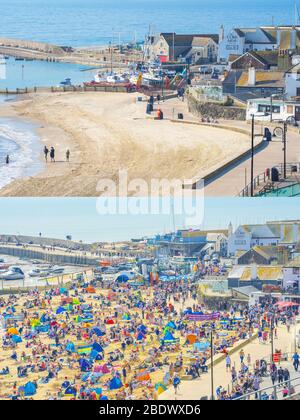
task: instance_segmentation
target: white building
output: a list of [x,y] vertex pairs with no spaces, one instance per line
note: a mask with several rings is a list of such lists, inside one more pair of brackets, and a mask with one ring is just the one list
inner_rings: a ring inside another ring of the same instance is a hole
[[268,31],[261,28],[233,28],[224,38],[219,44],[219,61],[228,61],[229,55],[233,54],[237,55],[241,55],[249,51],[257,51],[272,50],[277,49],[278,45],[277,42],[277,38]]
[[255,246],[276,246],[280,245],[285,246],[295,246],[300,240],[300,221],[292,221],[288,222],[268,222],[262,225],[245,225],[239,226],[235,232],[228,238],[228,256],[233,256],[240,251],[248,251]]
[[294,261],[290,262],[287,266],[283,268],[283,287],[286,289],[292,288],[296,289],[300,292],[300,260],[299,258]]
[[300,121],[300,101],[291,100],[287,100],[271,98],[260,98],[248,100],[247,105],[246,119],[251,120],[253,114],[257,121],[264,121],[269,122],[271,118],[271,103],[272,105],[272,121],[284,121],[291,117],[295,118],[296,121]]
[[229,54],[234,54],[241,55],[249,51],[257,51],[278,50],[290,52],[294,52],[299,48],[300,40],[299,34],[300,32],[300,26],[290,25],[288,26],[265,26],[254,28],[234,28],[221,39],[219,45],[219,60],[228,61]]
[[285,93],[287,98],[300,97],[300,63],[295,64],[290,70],[286,72],[285,77]]

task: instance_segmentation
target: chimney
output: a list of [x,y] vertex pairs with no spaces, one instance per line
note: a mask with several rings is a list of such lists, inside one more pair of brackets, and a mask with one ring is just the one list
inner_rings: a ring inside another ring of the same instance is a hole
[[255,67],[250,67],[248,71],[248,85],[251,86],[255,86],[256,84],[256,71]]
[[251,280],[257,280],[257,266],[254,262],[251,266]]

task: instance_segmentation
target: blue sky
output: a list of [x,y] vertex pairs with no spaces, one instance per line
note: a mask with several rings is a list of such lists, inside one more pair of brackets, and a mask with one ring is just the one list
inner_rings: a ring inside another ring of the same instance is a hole
[[[96,206],[96,199],[74,198],[29,198],[1,198],[0,203],[0,233],[36,235],[40,232],[45,236],[63,238],[67,235],[72,235],[75,240],[82,240],[87,242],[98,241],[113,241],[124,240],[144,236],[148,236],[173,230],[174,222],[176,228],[185,228],[185,215],[180,216],[176,215],[174,220],[171,214],[165,215],[109,215],[102,216],[97,213]],[[295,198],[285,199],[253,199],[225,198],[209,199],[205,200],[204,220],[197,225],[203,228],[226,228],[230,221],[236,226],[242,223],[262,223],[268,220],[288,220],[300,218],[300,199]]]

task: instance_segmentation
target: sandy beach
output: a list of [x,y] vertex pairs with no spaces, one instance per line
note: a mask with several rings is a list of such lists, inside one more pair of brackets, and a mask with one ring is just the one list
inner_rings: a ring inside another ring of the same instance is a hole
[[[166,117],[165,121],[157,121],[152,118],[147,118],[145,113],[146,103],[137,101],[137,94],[109,93],[40,93],[16,102],[11,102],[0,108],[0,117],[20,117],[38,124],[38,132],[43,144],[56,149],[56,164],[48,164],[46,170],[34,177],[16,180],[0,191],[0,196],[97,196],[97,184],[103,177],[118,181],[119,170],[127,170],[129,181],[138,178],[144,179],[149,185],[152,178],[188,180],[214,169],[249,149],[249,139],[247,135],[223,129],[197,125],[170,122],[170,110],[182,106],[178,99],[172,99],[161,105]],[[68,148],[71,153],[71,163],[66,163],[65,154]]]

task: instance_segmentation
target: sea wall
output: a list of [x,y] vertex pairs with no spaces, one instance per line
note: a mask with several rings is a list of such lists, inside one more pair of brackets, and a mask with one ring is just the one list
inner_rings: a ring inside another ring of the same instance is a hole
[[17,247],[0,245],[0,254],[12,256],[23,259],[26,258],[26,259],[39,260],[54,264],[76,265],[85,266],[97,266],[99,263],[99,259],[90,257],[80,254],[70,253],[70,254],[52,251],[35,249],[31,248],[21,247],[23,246]]
[[224,105],[220,103],[213,101],[199,101],[192,95],[188,93],[187,98],[189,111],[194,115],[200,118],[224,119],[227,120],[237,120],[244,121],[246,118],[246,109],[241,107]]
[[52,54],[61,55],[65,54],[65,51],[61,47],[53,45],[40,42],[24,40],[23,40],[0,38],[0,47],[23,49],[24,49],[36,51],[48,54]]

